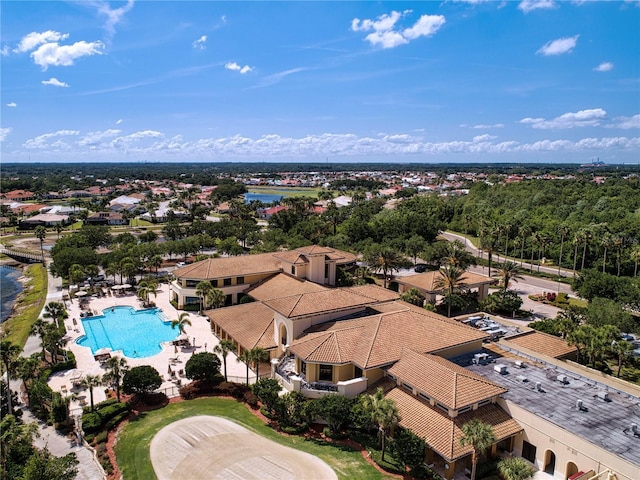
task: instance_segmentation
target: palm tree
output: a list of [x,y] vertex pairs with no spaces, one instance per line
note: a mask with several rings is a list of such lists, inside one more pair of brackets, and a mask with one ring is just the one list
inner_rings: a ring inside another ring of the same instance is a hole
[[68,318],[68,313],[63,303],[59,302],[50,302],[44,308],[45,312],[43,315],[44,318],[51,318],[54,322],[57,328],[62,328],[58,320],[64,320]]
[[495,276],[501,279],[502,288],[503,292],[507,290],[511,281],[518,282],[516,281],[520,280],[524,278],[520,275],[520,267],[516,263],[509,261],[505,261],[504,263],[500,264],[498,269],[494,276]]
[[171,325],[172,329],[177,326],[179,330],[180,334],[186,334],[185,326],[191,326],[192,324],[189,318],[189,314],[186,312],[182,312],[177,319],[172,320]]
[[265,349],[256,346],[249,351],[249,355],[255,366],[256,372],[256,381],[259,380],[259,366],[260,362],[267,361],[270,357],[269,353]]
[[236,360],[238,363],[243,362],[245,363],[246,369],[246,384],[249,385],[249,364],[252,360],[250,353],[250,351],[245,349],[238,355],[237,356]]
[[87,374],[80,383],[81,387],[89,391],[90,399],[90,403],[91,411],[94,411],[94,407],[93,388],[103,384],[102,376],[96,375]]
[[45,357],[45,352],[43,339],[46,332],[46,326],[50,324],[42,319],[43,318],[39,318],[31,327],[30,331],[30,335],[36,336],[40,337],[41,340],[42,356],[43,361]]
[[43,334],[42,341],[45,349],[49,351],[51,355],[51,363],[56,365],[59,352],[62,350],[68,341],[65,337],[65,330],[58,328],[54,323],[47,323]]
[[16,371],[16,361],[19,355],[22,350],[20,346],[15,344],[8,340],[3,340],[0,344],[0,360],[4,368],[4,372],[6,373],[7,393],[8,411],[9,413],[13,412],[11,399],[10,378],[14,378]]
[[40,225],[35,228],[34,233],[35,237],[39,239],[40,243],[41,251],[41,255],[44,259],[43,245],[43,242],[46,237],[46,229],[44,226]]
[[28,357],[18,357],[16,365],[16,376],[23,381],[27,395],[28,401],[28,405],[31,405],[30,385],[33,380],[38,377],[40,372],[41,360],[39,353],[35,353]]
[[611,345],[612,351],[618,358],[618,364],[617,377],[620,378],[621,369],[625,360],[631,355],[634,349],[633,344],[625,340],[617,340],[613,341]]
[[103,381],[112,384],[116,391],[117,399],[120,403],[121,395],[121,390],[122,380],[125,374],[129,369],[127,361],[121,357],[115,356],[108,359],[106,363],[106,372],[103,377]]
[[138,288],[138,297],[142,299],[146,305],[148,304],[150,295],[153,295],[156,299],[158,291],[158,285],[156,281],[149,279],[145,279],[140,282]]
[[384,288],[387,288],[387,276],[400,269],[403,263],[402,256],[394,249],[388,246],[373,244],[365,251],[364,256],[365,262],[367,262],[372,270],[376,272],[382,271],[383,275],[383,284]]
[[603,249],[603,259],[602,272],[605,273],[607,257],[607,253],[609,249],[613,247],[614,239],[612,235],[608,232],[605,232],[600,238],[600,244]]
[[586,252],[589,241],[592,237],[592,231],[588,228],[584,228],[579,232],[582,232],[580,236],[584,244],[583,247],[582,260],[581,267],[581,271],[584,270],[585,264],[585,262]]
[[219,308],[225,305],[226,301],[226,296],[223,291],[217,288],[213,288],[212,290],[208,292],[207,299],[207,304],[214,308]]
[[478,457],[496,442],[496,437],[492,426],[489,424],[477,419],[473,419],[463,424],[461,428],[463,435],[460,439],[460,444],[463,446],[469,445],[472,449],[472,465],[471,480],[475,480]]
[[561,273],[562,262],[563,250],[564,242],[566,237],[570,232],[569,226],[563,225],[559,228],[561,239],[560,252],[558,260],[558,277],[560,277]]
[[200,303],[200,315],[202,312],[207,306],[205,302],[208,298],[211,291],[214,288],[210,281],[205,280],[197,283],[196,288],[196,293],[200,298],[201,302]]
[[492,265],[493,255],[496,251],[497,245],[497,237],[491,232],[484,236],[480,246],[482,250],[487,253],[488,267],[488,275],[491,276],[491,269]]
[[463,243],[459,240],[455,240],[446,244],[446,254],[443,263],[449,265],[458,267],[465,270],[472,265],[476,265],[476,259],[471,253],[467,251]]
[[448,297],[448,316],[451,317],[451,303],[453,294],[466,284],[461,280],[466,271],[456,266],[446,265],[439,270],[439,276],[434,281],[434,287],[438,289],[446,289]]
[[373,424],[377,426],[381,443],[382,460],[383,462],[386,449],[386,438],[389,430],[399,423],[400,419],[397,407],[393,400],[385,397],[382,388],[378,388],[374,394],[368,395],[362,395],[361,400],[363,409],[369,416]]
[[634,244],[631,250],[630,255],[631,260],[634,262],[634,272],[633,277],[637,276],[638,269],[638,265],[640,262],[640,244]]
[[498,469],[500,473],[505,480],[528,480],[532,478],[535,473],[535,469],[521,457],[507,457],[501,459],[498,464]]
[[219,342],[213,349],[214,353],[221,355],[223,363],[225,381],[227,381],[227,354],[235,350],[235,344],[232,340],[224,339]]
[[521,226],[518,231],[520,240],[521,255],[520,253],[520,267],[524,266],[523,265],[524,250],[526,243],[527,238],[531,235],[531,231],[530,227],[526,226]]

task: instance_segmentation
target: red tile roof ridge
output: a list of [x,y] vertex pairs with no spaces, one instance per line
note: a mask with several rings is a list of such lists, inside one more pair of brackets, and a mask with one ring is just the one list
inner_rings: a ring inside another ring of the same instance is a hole
[[378,314],[377,317],[377,323],[375,327],[375,331],[373,335],[371,335],[371,342],[368,349],[363,367],[369,366],[369,361],[371,357],[375,344],[380,328],[382,321],[382,317],[386,314]]

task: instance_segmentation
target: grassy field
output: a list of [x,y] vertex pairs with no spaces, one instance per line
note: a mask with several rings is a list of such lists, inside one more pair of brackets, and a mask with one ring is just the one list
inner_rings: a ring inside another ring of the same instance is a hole
[[14,312],[7,321],[2,324],[2,333],[3,339],[9,340],[15,344],[19,345],[23,348],[29,335],[29,331],[39,316],[46,301],[48,282],[48,278],[46,268],[40,264],[32,264],[25,268],[24,275],[28,278],[23,284],[23,290],[19,295],[14,307]]
[[157,432],[167,425],[181,419],[197,415],[209,415],[227,418],[268,439],[319,457],[332,467],[340,479],[378,479],[391,478],[382,474],[363,459],[360,453],[349,448],[320,441],[310,440],[295,436],[283,436],[273,430],[249,411],[245,405],[234,400],[225,399],[215,398],[204,398],[170,404],[163,408],[141,414],[139,418],[127,424],[120,433],[115,448],[116,457],[123,477],[128,480],[145,480],[157,478],[153,469],[150,458],[150,443]]
[[264,194],[288,196],[289,197],[299,197],[304,196],[313,197],[317,197],[318,193],[321,189],[319,188],[291,187],[253,186],[252,186],[248,188],[248,193]]

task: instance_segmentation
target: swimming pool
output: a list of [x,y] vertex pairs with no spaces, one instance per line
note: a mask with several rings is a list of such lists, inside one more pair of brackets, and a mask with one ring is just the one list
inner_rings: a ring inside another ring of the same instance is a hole
[[78,345],[91,348],[93,353],[102,348],[110,348],[114,351],[122,350],[125,356],[135,358],[147,357],[157,354],[162,350],[159,343],[173,341],[179,334],[179,329],[171,329],[171,323],[159,308],[139,310],[126,306],[110,307],[103,311],[103,315],[89,317],[82,319],[85,335],[76,341]]

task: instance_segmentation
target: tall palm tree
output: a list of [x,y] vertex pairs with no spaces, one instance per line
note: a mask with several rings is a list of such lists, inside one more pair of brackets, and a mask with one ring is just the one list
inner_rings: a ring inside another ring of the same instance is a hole
[[447,290],[448,300],[448,316],[451,317],[451,309],[452,295],[457,291],[461,289],[465,284],[462,280],[462,277],[466,271],[456,266],[446,265],[439,270],[439,276],[434,281],[434,288]]
[[630,255],[631,260],[634,262],[634,272],[633,277],[636,277],[638,272],[638,265],[640,262],[640,244],[634,244],[631,250]]
[[500,473],[505,480],[528,480],[532,478],[535,473],[535,468],[521,457],[505,457],[500,460],[498,464],[498,469]]
[[475,418],[463,424],[461,428],[463,435],[460,439],[460,444],[463,446],[469,445],[472,449],[472,465],[471,480],[475,480],[478,458],[482,454],[497,441],[495,434],[491,425]]
[[608,232],[604,232],[604,233],[600,238],[600,245],[603,249],[603,256],[602,273],[605,273],[607,258],[607,253],[609,249],[613,247],[614,239],[612,235]]
[[623,235],[615,235],[613,239],[613,243],[612,248],[616,252],[616,256],[617,276],[620,276],[621,266],[621,256],[623,251],[628,244],[628,239]]
[[8,412],[13,412],[12,407],[10,383],[10,379],[15,377],[16,369],[16,361],[19,355],[22,350],[20,346],[15,344],[8,340],[3,340],[0,344],[0,360],[2,363],[3,369],[6,374],[7,392]]
[[214,288],[211,282],[207,280],[197,282],[195,294],[200,298],[200,315],[202,312],[208,306],[206,302],[211,291]]
[[172,329],[178,327],[180,334],[186,334],[185,326],[191,326],[192,324],[189,318],[189,314],[186,312],[182,312],[177,319],[173,319],[171,323]]
[[617,340],[611,343],[612,352],[618,359],[618,364],[617,377],[620,378],[621,369],[625,360],[631,355],[634,349],[633,344],[625,340]]
[[112,384],[116,391],[117,399],[120,403],[121,395],[121,391],[122,379],[129,368],[126,359],[117,356],[113,356],[106,361],[106,372],[103,377],[103,381]]
[[45,328],[42,339],[45,349],[49,351],[51,355],[51,363],[56,364],[60,352],[68,342],[68,338],[65,338],[65,333],[64,329],[58,328],[54,323],[48,323]]
[[400,253],[394,249],[385,245],[373,244],[364,252],[364,259],[366,263],[368,263],[370,268],[374,271],[383,273],[383,284],[384,288],[387,288],[387,280],[389,275],[400,269],[403,263],[403,259]]
[[526,243],[527,239],[531,234],[531,229],[530,227],[525,225],[526,226],[521,226],[518,231],[520,240],[520,246],[521,250],[520,257],[520,267],[524,266],[523,265],[524,250]]
[[369,416],[372,423],[377,426],[381,443],[382,459],[384,461],[386,446],[386,438],[390,430],[399,423],[400,419],[399,413],[394,401],[385,397],[382,388],[378,388],[374,394],[366,395],[362,395],[361,400],[363,409]]
[[584,228],[580,231],[581,233],[580,238],[582,239],[583,243],[583,251],[582,256],[581,271],[583,271],[585,266],[585,262],[586,252],[589,241],[592,237],[592,230],[589,228]]
[[488,267],[488,275],[491,276],[491,272],[493,257],[494,253],[496,253],[497,245],[497,238],[492,230],[482,238],[484,239],[481,242],[481,250],[487,253]]
[[466,270],[469,266],[476,265],[476,259],[471,253],[467,251],[463,243],[459,240],[455,240],[446,244],[446,252],[443,264],[447,264],[452,266],[456,266],[462,269]]
[[43,242],[46,237],[46,229],[44,226],[40,225],[35,228],[34,233],[35,237],[39,239],[40,243],[41,251],[41,255],[44,259],[43,245]]
[[223,363],[225,381],[227,381],[227,355],[231,352],[235,350],[235,344],[233,341],[226,339],[222,339],[213,349],[214,353],[221,355]]
[[90,399],[90,403],[91,411],[94,411],[94,405],[93,388],[97,387],[103,384],[102,376],[96,375],[86,374],[80,383],[81,387],[89,391]]
[[250,351],[245,349],[238,355],[237,356],[236,361],[239,363],[243,362],[244,364],[245,362],[246,370],[246,384],[249,385],[249,364],[252,360],[251,356]]
[[49,302],[45,307],[43,317],[52,319],[55,324],[57,328],[62,328],[63,325],[60,324],[59,320],[63,321],[68,318],[68,313],[63,303],[59,302]]
[[33,380],[38,377],[42,360],[39,353],[35,353],[28,357],[18,357],[16,364],[16,377],[23,381],[27,395],[28,401],[28,405],[31,405],[30,385]]
[[507,290],[511,281],[518,282],[516,281],[520,280],[524,278],[520,275],[520,267],[516,263],[509,261],[505,261],[504,263],[500,264],[494,276],[495,276],[501,279],[502,288],[503,292]]
[[251,359],[255,366],[256,372],[256,381],[259,380],[259,363],[269,360],[269,353],[264,349],[260,347],[254,347],[249,351],[249,355]]
[[30,331],[30,335],[40,337],[41,343],[41,347],[42,351],[41,353],[43,361],[45,356],[45,351],[43,339],[46,332],[46,326],[50,324],[41,318],[38,318],[34,324],[32,324]]
[[566,237],[570,232],[570,231],[569,227],[565,225],[561,225],[559,229],[559,231],[561,239],[560,252],[558,260],[558,277],[560,277],[562,264],[563,250],[564,242]]
[[226,302],[226,296],[223,291],[217,288],[213,288],[212,290],[208,292],[207,299],[207,304],[214,308],[219,308],[224,306]]

